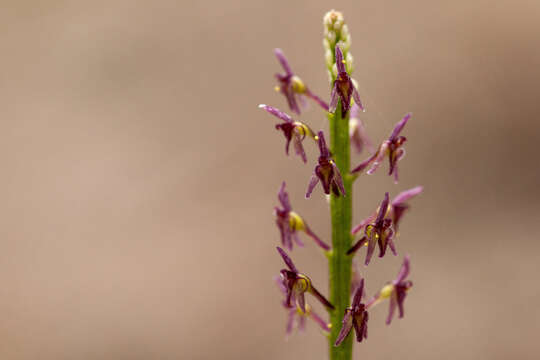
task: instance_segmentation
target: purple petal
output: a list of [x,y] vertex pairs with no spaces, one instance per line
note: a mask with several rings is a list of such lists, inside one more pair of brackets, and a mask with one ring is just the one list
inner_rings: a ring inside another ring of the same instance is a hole
[[338,45],[336,45],[335,50],[335,59],[338,72],[338,74],[342,72],[346,72],[345,63],[344,65],[343,55],[342,51]]
[[293,122],[293,120],[290,116],[278,109],[274,107],[268,105],[262,104],[260,104],[259,107],[265,110],[269,113],[277,117],[286,122],[291,123]]
[[395,289],[390,298],[389,311],[386,321],[387,326],[388,325],[391,323],[397,304],[397,299]]
[[304,316],[299,316],[298,323],[298,329],[301,333],[302,332],[305,330],[306,322],[306,317]]
[[285,71],[287,75],[293,75],[293,73],[287,60],[284,54],[281,49],[277,48],[273,50],[278,60]]
[[389,194],[390,193],[386,192],[383,200],[380,205],[377,217],[375,221],[375,225],[379,228],[382,224],[384,217],[385,216],[388,209],[389,199]]
[[340,173],[339,169],[332,161],[332,165],[334,172],[334,179],[333,179],[337,185],[342,195],[345,196],[346,194],[343,182],[342,177]]
[[304,244],[300,239],[298,235],[295,230],[295,232],[292,232],[291,237],[296,243],[298,246],[303,247],[304,245]]
[[312,175],[312,176],[308,185],[308,188],[305,197],[308,198],[310,197],[312,192],[316,185],[319,181],[319,179],[316,175]]
[[292,332],[294,324],[294,321],[297,311],[295,306],[294,308],[290,309],[288,313],[286,329],[286,335],[288,336],[292,334]]
[[397,256],[397,252],[394,241],[393,240],[394,236],[394,232],[391,228],[389,231],[389,233],[387,236],[387,243],[391,250],[394,256]]
[[394,285],[398,284],[404,281],[405,279],[408,275],[410,271],[410,259],[409,255],[404,256],[404,260],[397,277],[394,281]]
[[284,181],[283,181],[279,191],[278,194],[278,198],[285,211],[289,212],[289,211],[293,210],[290,203],[288,194],[285,190],[286,186],[286,182]]
[[305,296],[304,292],[299,292],[297,295],[297,301],[298,305],[304,314],[306,313]]
[[361,100],[359,96],[359,94],[356,88],[353,84],[351,84],[353,89],[352,90],[352,96],[355,102],[361,110],[364,110],[364,108],[362,104]]
[[380,147],[378,151],[374,157],[373,158],[373,163],[370,168],[367,172],[367,174],[371,175],[372,174],[377,170],[385,156],[387,152],[388,146],[389,146],[387,141],[385,141]]
[[306,89],[306,95],[312,99],[320,105],[325,111],[329,111],[329,107],[328,104],[321,99],[310,91],[309,89]]
[[354,294],[353,302],[352,303],[352,307],[353,309],[361,304],[363,294],[364,286],[364,279],[362,278]]
[[351,232],[352,234],[356,234],[358,232],[370,223],[376,218],[377,213],[374,213],[367,218],[361,221],[358,225],[353,228]]
[[311,309],[309,316],[317,323],[318,323],[321,328],[325,331],[330,331],[327,322],[324,321],[317,313],[312,310]]
[[342,321],[342,327],[339,333],[335,343],[334,346],[339,346],[345,339],[350,332],[351,331],[353,324],[352,326],[353,321],[351,312],[347,311]]
[[318,290],[313,286],[311,286],[310,291],[311,294],[316,298],[326,307],[330,309],[334,309],[334,307]]
[[318,134],[318,144],[320,152],[320,156],[322,157],[329,158],[330,156],[328,148],[325,140],[324,133],[321,131],[319,131]]
[[296,154],[300,156],[302,159],[305,164],[307,161],[307,159],[305,151],[303,146],[302,141],[299,135],[297,134],[294,135],[294,141],[293,139]]
[[327,110],[331,113],[334,113],[337,107],[339,96],[338,98],[337,85],[337,80],[334,84],[331,94],[331,98],[329,106],[329,110]]
[[392,132],[389,138],[390,142],[391,141],[397,138],[397,137],[400,133],[410,118],[412,114],[410,113],[408,113],[397,123]]
[[422,186],[418,186],[402,192],[397,195],[392,201],[392,205],[394,206],[399,205],[409,200],[423,191],[423,187]]
[[298,271],[290,258],[286,253],[284,250],[279,247],[276,247],[278,251],[282,257],[285,263],[293,273],[298,273]]
[[364,236],[356,242],[347,252],[347,253],[345,254],[350,255],[356,252],[360,247],[364,245],[366,240],[366,236]]
[[352,174],[363,171],[367,166],[368,166],[379,156],[380,150],[379,150],[370,157],[361,163],[355,168],[351,171]]
[[366,254],[365,265],[366,267],[369,263],[374,252],[376,243],[376,239],[374,235],[374,231],[372,228],[369,239],[367,252]]

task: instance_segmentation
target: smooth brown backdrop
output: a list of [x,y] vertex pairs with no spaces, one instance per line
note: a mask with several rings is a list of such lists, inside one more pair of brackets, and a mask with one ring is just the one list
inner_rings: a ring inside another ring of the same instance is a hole
[[[372,311],[368,341],[356,347],[356,359],[536,359],[540,349],[539,218],[539,127],[540,4],[536,1],[246,1],[106,1],[79,2],[51,1],[2,1],[0,11],[0,358],[5,359],[326,359],[326,343],[311,323],[307,332],[284,341],[285,314],[272,278],[283,265],[274,249],[279,241],[272,214],[280,181],[287,180],[293,203],[323,239],[329,240],[328,210],[319,188],[309,202],[302,198],[316,157],[315,146],[308,146],[310,164],[283,155],[283,137],[273,129],[274,119],[256,108],[262,102],[285,108],[284,100],[273,91],[273,73],[280,70],[271,50],[279,45],[311,89],[328,99],[329,91],[322,55],[322,14],[332,8],[343,10],[352,33],[355,75],[368,110],[363,119],[372,138],[380,141],[407,110],[414,113],[407,130],[407,156],[401,163],[401,183],[396,186],[382,171],[355,184],[356,222],[371,211],[387,190],[393,194],[420,183],[426,187],[402,225],[397,249],[412,256],[414,287],[406,303],[406,318],[385,327],[386,305]],[[294,260],[326,294],[326,263],[309,240],[305,249],[293,251]],[[395,275],[402,257],[376,260],[365,272],[369,294]],[[325,129],[325,118],[314,106],[301,118],[317,129]]]

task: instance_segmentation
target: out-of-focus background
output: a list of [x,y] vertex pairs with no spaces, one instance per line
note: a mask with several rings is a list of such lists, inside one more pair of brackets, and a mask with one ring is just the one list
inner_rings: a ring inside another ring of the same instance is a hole
[[[355,223],[374,210],[386,190],[393,194],[421,183],[425,189],[403,221],[397,245],[400,256],[376,260],[364,271],[369,295],[395,276],[404,253],[411,254],[413,288],[407,300],[405,318],[385,327],[386,304],[371,311],[368,341],[355,347],[357,359],[536,359],[539,351],[540,312],[539,171],[540,5],[537,1],[301,1],[96,1],[83,3],[63,1],[3,1],[0,13],[0,358],[14,359],[326,359],[326,342],[312,322],[305,333],[284,340],[285,312],[280,305],[281,297],[272,279],[283,265],[274,248],[279,240],[272,213],[281,180],[287,180],[293,205],[323,239],[329,241],[328,208],[319,188],[311,201],[302,198],[317,155],[315,147],[308,144],[309,165],[283,154],[284,137],[273,128],[276,120],[256,107],[262,102],[286,109],[284,99],[274,91],[274,73],[281,70],[271,50],[281,46],[295,70],[314,92],[329,100],[329,91],[322,50],[322,15],[332,7],[343,11],[352,34],[356,79],[368,110],[362,118],[373,141],[381,141],[406,111],[414,114],[405,131],[407,156],[400,164],[401,182],[396,186],[385,173],[386,165],[375,175],[361,177],[355,186]],[[326,261],[307,238],[307,246],[292,253],[297,266],[310,276],[323,293],[327,293]],[[326,119],[314,105],[300,118],[316,129],[326,129]],[[353,165],[368,156],[354,156]]]

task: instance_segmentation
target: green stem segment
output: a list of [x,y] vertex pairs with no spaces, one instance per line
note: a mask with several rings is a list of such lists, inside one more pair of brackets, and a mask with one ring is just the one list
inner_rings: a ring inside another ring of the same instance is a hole
[[352,336],[350,336],[338,347],[333,346],[340,331],[345,310],[350,304],[350,292],[352,257],[345,254],[352,244],[351,228],[352,224],[352,186],[353,178],[350,174],[350,147],[348,114],[342,118],[340,102],[334,114],[329,114],[330,134],[330,146],[333,158],[341,173],[346,192],[345,196],[336,196],[332,194],[330,200],[332,231],[332,249],[329,255],[329,276],[330,300],[336,309],[330,313],[331,327],[331,334],[329,340],[329,354],[331,360],[352,360]]

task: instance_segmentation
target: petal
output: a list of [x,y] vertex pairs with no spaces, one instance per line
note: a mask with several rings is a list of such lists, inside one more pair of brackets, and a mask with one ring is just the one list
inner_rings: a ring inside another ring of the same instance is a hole
[[274,107],[268,105],[262,104],[261,103],[258,107],[263,109],[269,113],[281,119],[286,122],[291,123],[293,122],[293,120],[289,115]]
[[314,94],[308,89],[306,89],[306,95],[312,99],[316,102],[326,111],[330,110],[329,109],[329,106],[324,101]]
[[284,181],[283,181],[279,191],[278,194],[278,198],[285,211],[290,212],[292,209],[287,191],[285,190],[286,186],[286,182]]
[[389,194],[390,193],[386,192],[384,198],[381,203],[376,220],[375,221],[375,226],[379,228],[381,227],[385,216],[388,209],[389,199]]
[[308,188],[305,197],[308,198],[310,197],[312,192],[316,185],[319,181],[319,179],[316,175],[312,175],[312,176],[308,185]]
[[287,319],[286,330],[286,335],[289,336],[292,334],[294,323],[294,319],[296,315],[297,311],[295,306],[294,308],[290,309],[288,313]]
[[325,140],[324,133],[321,131],[319,131],[318,134],[318,144],[321,158],[322,157],[329,158],[330,156],[330,154]]
[[351,232],[352,234],[356,234],[358,232],[370,223],[376,218],[377,213],[375,212],[367,218],[363,220],[357,225],[353,228]]
[[404,260],[396,279],[393,281],[394,285],[398,284],[402,282],[406,279],[410,272],[410,257],[411,256],[407,255],[404,258]]
[[340,173],[339,168],[334,164],[336,163],[332,162],[332,166],[334,171],[334,177],[333,179],[338,187],[342,195],[345,196],[346,194],[343,182],[342,177]]
[[342,72],[346,72],[345,64],[343,58],[343,54],[341,49],[338,44],[337,46],[336,44],[335,51],[335,57],[336,65],[338,72],[338,74]]
[[304,228],[305,233],[309,236],[322,248],[327,251],[330,250],[330,246],[321,240],[309,227],[306,222],[304,222],[305,230]]
[[282,50],[278,48],[277,48],[273,50],[278,60],[285,71],[287,75],[293,75],[293,73],[287,60]]
[[408,113],[397,123],[392,132],[389,138],[390,142],[391,141],[397,138],[400,133],[410,118],[412,114],[410,113]]
[[389,325],[391,323],[397,304],[396,292],[394,291],[390,297],[389,312],[386,320],[386,324]]
[[296,154],[300,156],[302,159],[305,164],[307,161],[306,153],[302,144],[302,141],[299,135],[295,133],[294,138],[294,145]]
[[364,108],[362,104],[361,100],[359,96],[359,94],[355,86],[351,82],[352,90],[352,96],[354,100],[356,105],[362,110],[364,110]]
[[324,321],[317,313],[312,310],[311,310],[309,314],[310,317],[325,331],[330,331],[330,329],[328,326],[327,322]]
[[304,314],[306,313],[305,296],[303,291],[299,291],[297,294],[296,298],[297,302],[298,305]]
[[370,157],[369,158],[365,160],[352,170],[351,173],[355,173],[363,171],[367,166],[368,166],[379,156],[380,150],[379,150]]
[[353,302],[352,303],[352,307],[353,309],[361,304],[363,294],[364,286],[364,281],[363,277],[360,281],[358,286],[354,294]]
[[318,290],[312,285],[310,288],[310,293],[326,307],[330,309],[334,309],[334,307]]
[[339,346],[345,339],[350,332],[352,328],[352,321],[353,323],[351,312],[347,311],[342,321],[342,327],[339,333],[335,343],[334,346]]
[[397,195],[392,201],[392,205],[395,206],[403,203],[409,200],[423,191],[423,187],[422,186],[418,186],[402,192]]
[[391,250],[395,257],[396,255],[397,257],[397,252],[394,241],[393,241],[395,233],[394,232],[391,228],[389,231],[389,233],[387,239],[387,243]]
[[373,157],[373,163],[371,167],[367,172],[367,174],[371,175],[372,174],[377,170],[385,156],[387,152],[388,146],[388,142],[384,142],[380,147],[378,152],[376,153],[377,155]]
[[299,246],[303,247],[304,245],[304,244],[300,239],[296,231],[294,231],[293,233],[292,231],[291,237],[297,244]]
[[375,237],[374,235],[374,231],[372,230],[370,234],[367,252],[366,255],[365,263],[366,267],[368,265],[370,261],[372,256],[375,249],[376,242],[377,242]]
[[293,273],[298,273],[298,271],[290,258],[282,248],[278,247],[276,247],[278,251],[282,257],[285,263]]

